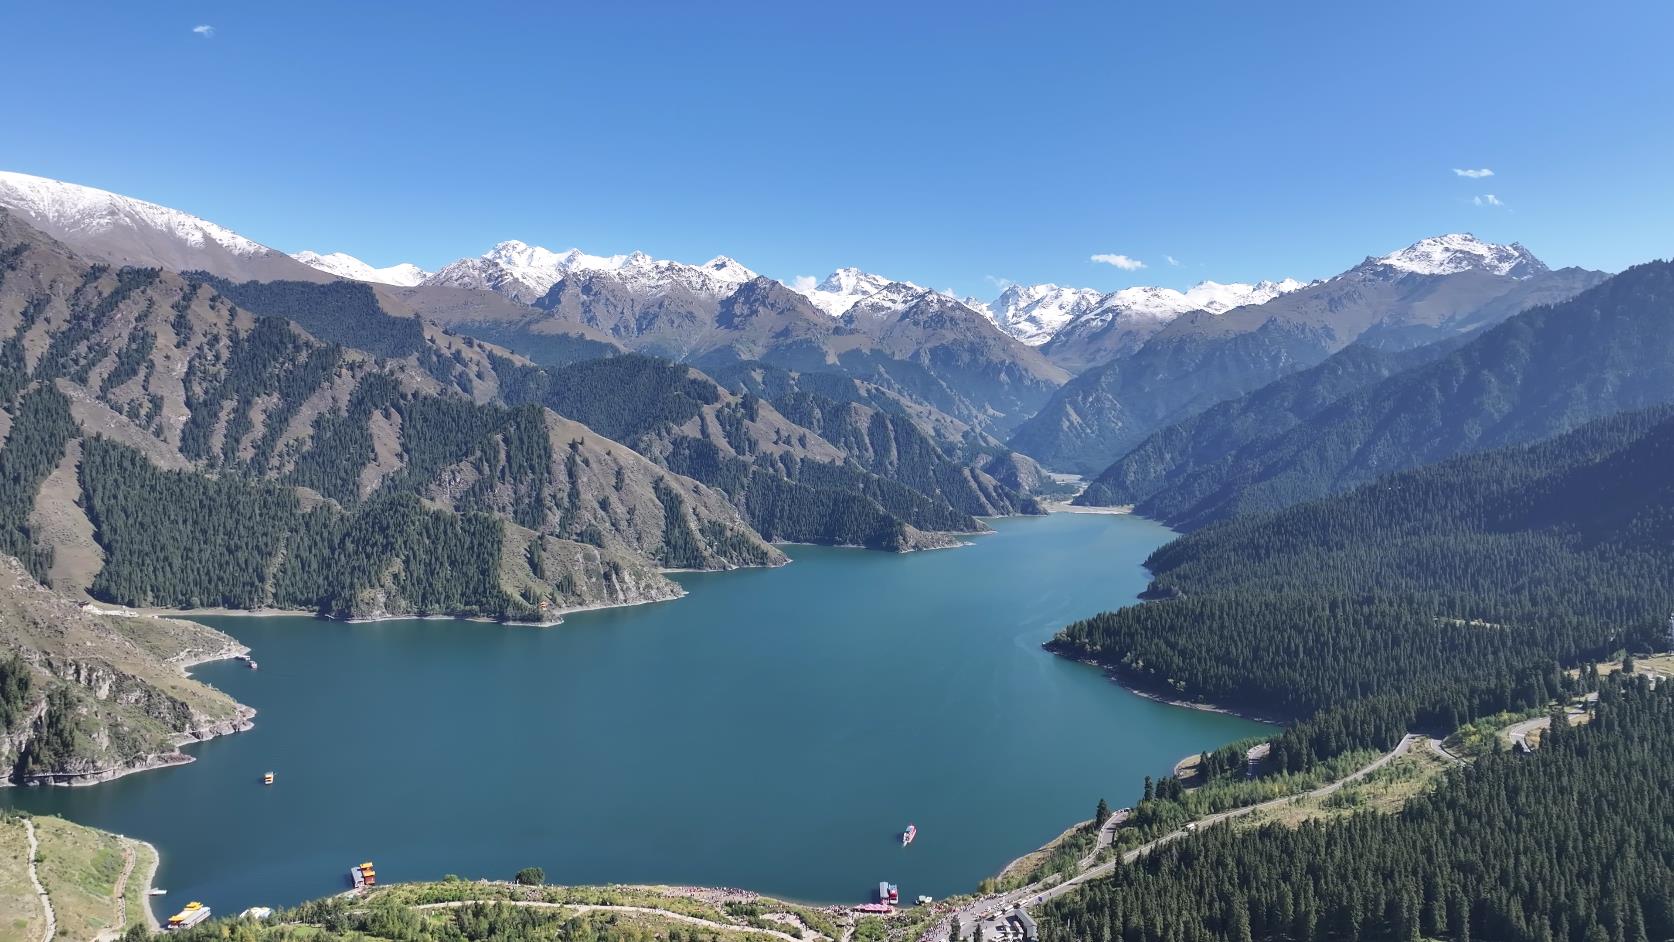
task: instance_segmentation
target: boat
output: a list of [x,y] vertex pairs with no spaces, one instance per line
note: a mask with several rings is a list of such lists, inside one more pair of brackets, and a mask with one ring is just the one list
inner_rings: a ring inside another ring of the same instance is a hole
[[906,846],[912,843],[916,837],[916,826],[910,823],[901,836],[901,840],[902,846]]
[[148,895],[157,896],[167,895],[167,890],[162,888],[152,888],[148,891]]
[[886,904],[897,904],[899,901],[899,891],[897,886],[886,881],[880,881],[878,888],[879,903]]
[[169,918],[165,928],[175,930],[191,927],[209,918],[211,910],[196,900],[188,903],[184,909]]
[[275,775],[273,771],[269,771],[264,774],[264,785],[271,785],[274,783]]

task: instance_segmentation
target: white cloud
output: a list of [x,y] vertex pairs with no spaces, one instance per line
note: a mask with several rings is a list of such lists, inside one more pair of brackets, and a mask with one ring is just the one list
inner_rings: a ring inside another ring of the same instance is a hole
[[1003,292],[1017,283],[1008,278],[990,275],[985,275],[984,280],[991,284],[995,288]]
[[1173,267],[1182,267],[1184,263],[1171,255],[1165,255],[1165,258],[1168,264]]
[[1494,176],[1494,171],[1488,168],[1472,169],[1466,169],[1454,168],[1453,172],[1456,176],[1473,179],[1485,178]]
[[1502,207],[1505,204],[1494,194],[1489,193],[1477,196],[1473,198],[1473,203],[1478,206]]
[[1121,254],[1107,254],[1096,254],[1090,257],[1090,260],[1097,263],[1108,264],[1125,271],[1133,271],[1147,267],[1143,261]]
[[807,294],[815,289],[820,281],[815,276],[807,275],[796,275],[789,286],[800,293]]
[[212,25],[204,24],[193,27],[192,32],[206,39],[212,38],[215,34],[215,29]]

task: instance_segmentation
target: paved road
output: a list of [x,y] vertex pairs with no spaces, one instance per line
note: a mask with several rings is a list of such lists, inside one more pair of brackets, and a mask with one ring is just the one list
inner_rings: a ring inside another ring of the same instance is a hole
[[1131,809],[1125,808],[1112,812],[1107,818],[1105,823],[1099,829],[1093,850],[1078,862],[1078,869],[1085,869],[1091,866],[1098,855],[1113,843],[1115,836],[1121,825],[1127,821],[1131,814]]
[[39,847],[35,829],[31,819],[24,816],[23,821],[26,831],[29,848],[28,872],[35,891],[39,898],[45,912],[46,922],[41,942],[53,942],[57,932],[56,915],[47,892],[39,877],[36,862]]
[[[1237,817],[1282,805],[1299,799],[1326,796],[1372,773],[1408,752],[1427,737],[1409,733],[1389,752],[1349,775],[1308,792],[1279,798],[1206,816],[1187,826],[1125,853],[1120,858],[1085,870],[1073,877],[1059,882],[1056,876],[1008,893],[985,897],[967,904],[955,912],[960,923],[962,939],[972,937],[978,923],[993,922],[984,918],[1015,903],[1026,910],[1071,891],[1082,884],[1109,874],[1118,865],[1128,865],[1158,847],[1181,838],[1197,830]],[[947,938],[950,926],[947,920],[942,920],[920,937],[926,940],[942,940]]]

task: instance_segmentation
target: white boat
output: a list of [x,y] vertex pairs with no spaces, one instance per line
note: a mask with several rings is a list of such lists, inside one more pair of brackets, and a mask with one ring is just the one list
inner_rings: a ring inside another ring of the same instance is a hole
[[901,839],[902,846],[906,846],[912,843],[916,837],[917,830],[915,825],[909,824],[905,831],[902,832]]

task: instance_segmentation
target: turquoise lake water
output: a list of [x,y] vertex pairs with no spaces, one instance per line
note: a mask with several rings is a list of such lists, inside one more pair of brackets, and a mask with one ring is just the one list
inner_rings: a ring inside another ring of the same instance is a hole
[[[1092,812],[1101,796],[1117,808],[1136,799],[1143,775],[1165,775],[1177,759],[1268,728],[1239,718],[1160,705],[1120,690],[1095,669],[1046,654],[1039,646],[1066,622],[1133,602],[1148,580],[1140,562],[1172,534],[1158,524],[1127,516],[1062,514],[1000,521],[968,548],[903,555],[814,547],[788,547],[795,563],[780,569],[677,576],[691,594],[675,602],[577,614],[544,631],[446,619],[347,624],[296,617],[201,618],[250,645],[261,670],[216,662],[193,673],[259,710],[254,730],[189,747],[197,762],[80,789],[5,789],[0,802],[143,838],[161,849],[159,911],[197,898],[224,915],[255,904],[282,905],[342,890],[350,865],[372,858],[384,882],[459,876],[506,878],[523,866],[541,865],[552,883],[661,882],[744,887],[807,902],[863,902],[882,879],[899,884],[904,898],[961,892]],[[903,849],[898,832],[916,823],[917,842]]]

